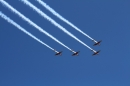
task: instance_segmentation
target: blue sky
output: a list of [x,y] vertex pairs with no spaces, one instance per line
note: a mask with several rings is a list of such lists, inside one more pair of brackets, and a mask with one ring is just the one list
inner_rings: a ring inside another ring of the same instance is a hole
[[96,50],[101,50],[100,55],[96,56],[91,56],[92,52],[87,48],[72,38],[50,23],[50,22],[43,18],[27,6],[22,3],[21,1],[17,0],[6,0],[7,2],[33,21],[38,25],[68,46],[72,49],[76,51],[81,50],[80,55],[76,57],[72,57],[72,52],[71,52],[50,38],[40,32],[33,27],[28,24],[1,4],[0,5],[0,11],[1,11],[31,33],[58,51],[63,50],[63,56],[54,56],[54,52],[38,42],[33,39],[10,24],[6,21],[0,17],[0,53],[0,86],[129,86],[130,84],[130,53],[129,55],[130,49],[130,39],[129,41],[130,33],[130,23],[129,25],[130,19],[130,10],[129,12],[130,4],[129,6],[130,0],[97,0],[99,1],[93,0],[54,0],[56,1],[48,0],[43,0],[60,14],[67,19],[93,38],[97,40],[103,40],[101,46],[94,47],[92,41],[78,32],[68,25],[60,20],[48,11],[34,0],[30,0],[31,2],[55,20],[69,31],[75,35],[84,42],[91,47]]

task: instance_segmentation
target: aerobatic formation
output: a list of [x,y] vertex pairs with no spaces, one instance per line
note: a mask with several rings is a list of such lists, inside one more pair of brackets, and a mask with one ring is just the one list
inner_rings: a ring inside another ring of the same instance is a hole
[[[93,49],[78,38],[70,32],[65,28],[58,23],[53,19],[46,14],[34,5],[28,0],[19,0],[25,5],[29,7],[39,14],[42,17],[46,19],[59,29],[61,30],[68,35],[79,42],[79,43],[83,45],[92,51],[94,53],[91,55],[98,55],[100,51],[100,50],[97,51]],[[64,44],[56,38],[50,34],[42,28],[36,24],[28,18],[21,13],[7,2],[4,0],[0,0],[0,3],[14,13],[18,16],[23,20],[29,24],[34,27],[41,32],[55,41],[61,45],[69,50],[73,53],[72,56],[78,56],[80,51],[77,51],[77,52],[71,49],[71,48]],[[103,41],[97,41],[84,32],[73,24],[58,13],[43,1],[41,0],[36,0],[38,3],[44,7],[54,15],[64,22],[66,23],[79,32],[94,42],[94,45],[93,46],[101,45],[99,44]],[[25,29],[15,22],[10,18],[0,11],[0,17],[7,21],[9,23],[13,25],[20,30],[34,39],[40,43],[44,45],[55,52],[56,54],[54,55],[62,55],[62,51],[58,52],[58,51],[51,47],[47,44],[42,41],[32,34],[26,30]]]

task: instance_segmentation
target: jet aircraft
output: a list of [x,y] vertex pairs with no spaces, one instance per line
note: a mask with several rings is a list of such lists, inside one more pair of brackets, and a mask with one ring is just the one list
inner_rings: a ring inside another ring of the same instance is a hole
[[77,52],[73,51],[71,52],[73,52],[72,56],[78,56],[80,51]]
[[94,40],[95,44],[92,46],[101,45],[99,44],[103,41],[101,40],[97,42],[95,41]]
[[96,51],[92,50],[94,52],[93,55],[99,55],[100,50],[95,52]]
[[62,55],[62,51],[58,52],[59,51],[53,50],[57,53],[54,55],[60,55],[61,56]]

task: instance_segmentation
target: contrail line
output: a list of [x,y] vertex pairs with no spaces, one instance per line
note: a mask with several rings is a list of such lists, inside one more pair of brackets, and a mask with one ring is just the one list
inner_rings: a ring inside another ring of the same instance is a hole
[[54,25],[56,26],[64,32],[79,42],[88,48],[92,51],[96,52],[96,51],[83,42],[71,33],[68,31],[63,27],[51,18],[39,9],[27,0],[21,0],[22,2],[30,7],[43,17],[47,19],[49,21]]
[[62,16],[58,13],[52,8],[43,1],[41,0],[36,0],[36,1],[48,10],[54,15],[60,19],[64,22],[71,26],[72,27],[76,30],[78,31],[90,39],[96,42],[98,41],[95,40],[87,34],[73,24]]
[[30,20],[30,19],[26,17],[14,8],[5,1],[4,0],[0,0],[0,2],[14,13],[16,14],[25,21],[29,23],[29,24],[37,29],[41,32],[48,36],[54,40],[58,43],[60,44],[69,50],[72,51],[72,49],[67,46],[54,37],[50,34],[44,30],[36,24]]
[[54,51],[54,49],[39,39],[26,30],[23,28],[18,24],[4,14],[0,11],[0,16],[4,19],[9,23],[13,25],[23,32],[31,37],[40,43],[44,45],[50,49]]

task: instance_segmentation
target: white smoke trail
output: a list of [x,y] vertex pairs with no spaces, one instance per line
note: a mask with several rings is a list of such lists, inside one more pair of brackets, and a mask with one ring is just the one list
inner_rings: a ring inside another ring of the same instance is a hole
[[13,12],[23,19],[23,20],[27,22],[31,25],[37,29],[41,32],[48,36],[63,46],[69,50],[72,51],[70,48],[61,42],[50,34],[37,25],[28,18],[26,17],[14,8],[5,1],[4,0],[0,0],[1,3],[8,8]]
[[71,33],[68,31],[63,27],[51,18],[39,9],[27,0],[21,0],[21,1],[30,7],[43,17],[47,19],[49,21],[54,25],[56,26],[64,32],[79,42],[91,50],[95,51],[96,52],[95,50],[94,50],[83,42]]
[[54,49],[45,43],[43,42],[39,39],[33,35],[29,32],[27,31],[15,22],[11,19],[1,12],[0,11],[0,16],[8,22],[16,27],[20,30],[34,39],[44,45],[50,49],[54,51]]
[[87,34],[81,30],[69,21],[62,16],[53,9],[43,1],[41,0],[36,0],[37,2],[43,6],[48,10],[54,15],[69,25],[84,35],[95,42],[98,42],[95,40]]

